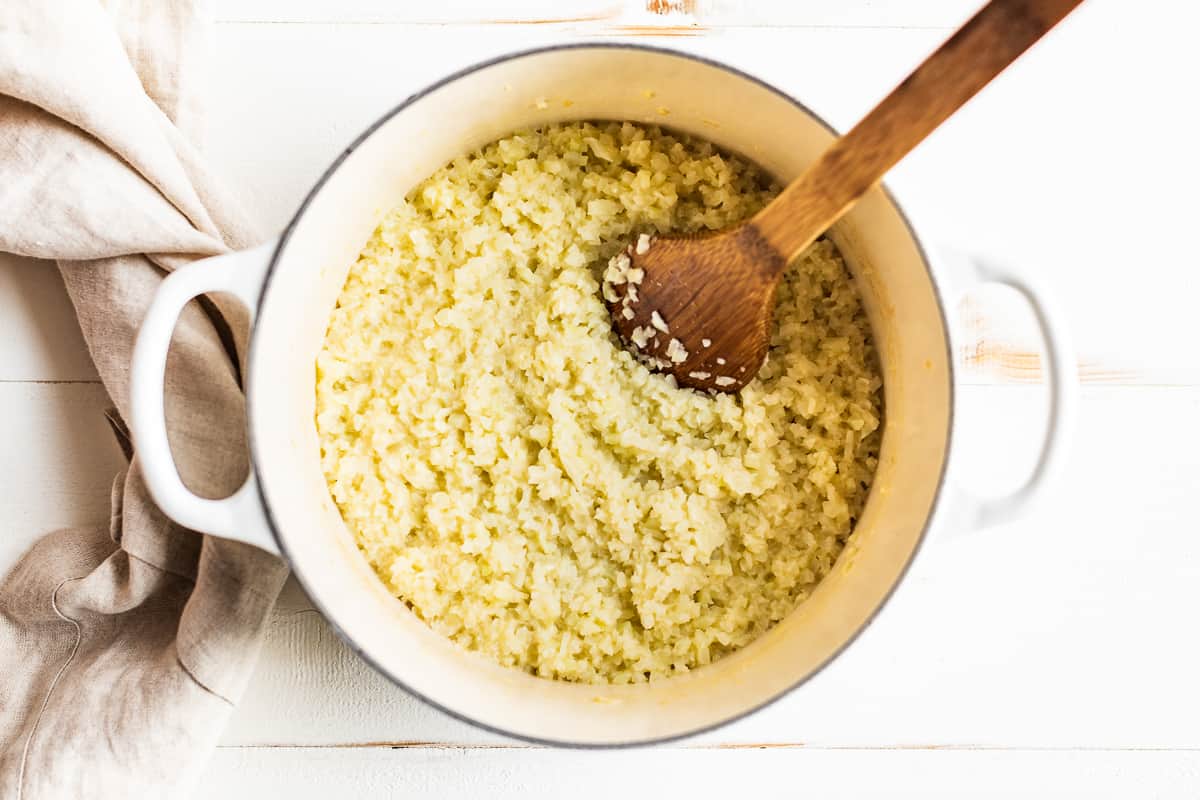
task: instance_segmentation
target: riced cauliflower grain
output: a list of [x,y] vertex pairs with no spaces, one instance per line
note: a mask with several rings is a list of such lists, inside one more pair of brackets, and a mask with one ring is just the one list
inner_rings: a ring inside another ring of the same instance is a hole
[[688,352],[686,348],[678,339],[672,338],[669,342],[666,352],[667,358],[673,363],[682,363],[688,359]]
[[634,236],[718,230],[754,214],[778,190],[757,168],[700,140],[630,123],[574,123],[514,134],[451,162],[421,184],[381,222],[348,274],[316,364],[316,423],[329,490],[357,544],[384,584],[434,630],[500,663],[549,678],[596,683],[633,683],[661,679],[702,666],[752,642],[795,608],[830,570],[863,506],[878,458],[881,384],[865,315],[845,266],[831,243],[821,239],[791,265],[779,288],[769,360],[739,394],[711,394],[678,388],[672,376],[654,373],[618,344],[601,296],[600,280],[607,264]]

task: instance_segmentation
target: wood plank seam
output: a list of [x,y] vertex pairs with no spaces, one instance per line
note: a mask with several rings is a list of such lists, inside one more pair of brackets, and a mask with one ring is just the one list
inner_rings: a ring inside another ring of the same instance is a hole
[[[1006,746],[967,744],[857,745],[821,745],[781,742],[764,742],[760,743],[726,743],[683,745],[668,745],[665,749],[682,751],[775,750],[803,750],[813,752],[932,752],[1071,753],[1200,753],[1200,747],[1166,747],[1144,746],[1114,747],[1072,747]],[[502,750],[550,751],[559,749],[574,750],[576,748],[555,748],[539,745],[516,743],[459,743],[444,741],[398,741],[325,744],[262,743],[231,745],[217,745],[220,750],[361,750],[368,749],[391,750],[420,750],[489,751]]]
[[672,31],[689,30],[701,33],[728,31],[819,31],[833,32],[874,31],[948,32],[954,30],[953,25],[870,25],[803,23],[732,23],[714,22],[702,24],[624,24],[596,21],[566,21],[553,19],[505,20],[499,19],[425,20],[403,21],[382,19],[378,20],[345,20],[334,22],[322,20],[310,20],[217,18],[211,24],[223,26],[313,26],[329,28],[366,26],[389,26],[414,29],[430,28],[443,29],[462,27],[500,27],[513,29],[527,27],[533,30],[553,29],[572,33],[589,32],[619,35],[623,32],[664,31],[663,35],[671,35]]
[[0,378],[0,384],[50,385],[97,385],[103,383],[98,379],[32,379],[22,378],[18,379],[4,378]]

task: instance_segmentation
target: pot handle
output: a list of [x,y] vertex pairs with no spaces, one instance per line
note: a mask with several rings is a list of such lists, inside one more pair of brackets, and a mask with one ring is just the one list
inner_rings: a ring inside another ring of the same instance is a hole
[[255,248],[196,261],[172,272],[161,284],[140,327],[133,353],[130,384],[131,424],[135,447],[150,494],[163,512],[178,524],[196,531],[247,543],[276,554],[280,554],[260,503],[254,470],[236,492],[224,499],[206,499],[190,491],[181,480],[169,444],[164,413],[164,384],[166,360],[172,335],[182,309],[193,298],[212,291],[233,294],[247,307],[252,325],[267,268],[278,241],[274,240]]
[[1044,345],[1049,405],[1047,426],[1041,451],[1033,471],[1023,485],[1011,493],[997,497],[981,497],[956,486],[949,505],[959,530],[978,530],[1002,524],[1026,515],[1042,501],[1062,470],[1075,429],[1078,401],[1077,361],[1070,331],[1054,296],[1037,276],[1013,262],[992,259],[952,250],[945,253],[946,260],[952,262],[952,273],[962,277],[965,287],[992,284],[1008,286],[1021,294],[1033,311]]

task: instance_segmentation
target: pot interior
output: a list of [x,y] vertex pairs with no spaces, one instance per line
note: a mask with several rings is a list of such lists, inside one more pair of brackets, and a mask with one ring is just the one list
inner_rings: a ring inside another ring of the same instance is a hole
[[712,665],[649,685],[602,687],[553,682],[497,666],[435,634],[385,590],[355,545],[325,487],[314,421],[314,362],[347,271],[379,220],[409,190],[450,159],[518,129],[561,121],[605,119],[661,124],[697,135],[748,157],[784,181],[794,178],[834,137],[822,123],[786,96],[729,69],[675,53],[638,47],[598,45],[535,51],[465,72],[413,99],[378,125],[331,171],[302,208],[280,247],[262,301],[248,369],[252,448],[262,490],[284,550],[306,591],[356,649],[385,674],[452,713],[505,732],[532,739],[585,744],[636,743],[682,735],[728,721],[773,699],[817,671],[863,628],[899,580],[923,535],[941,480],[949,437],[951,376],[946,326],[927,264],[902,215],[883,190],[873,190],[832,232],[860,286],[881,357],[885,386],[885,418],[880,464],[864,513],[834,570],[790,616],[752,645]]

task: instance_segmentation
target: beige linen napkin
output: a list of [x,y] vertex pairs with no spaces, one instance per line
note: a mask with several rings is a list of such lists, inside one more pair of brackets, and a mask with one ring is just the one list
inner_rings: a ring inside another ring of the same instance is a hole
[[[266,619],[287,572],[277,559],[251,547],[198,535],[170,524],[149,500],[134,452],[129,469],[114,480],[109,525],[54,533],[37,542],[0,584],[0,798],[160,797],[184,794],[203,766],[253,667]],[[129,410],[128,369],[136,329],[165,272],[190,260],[248,246],[257,239],[205,169],[189,137],[195,134],[197,102],[188,61],[197,56],[199,26],[191,0],[4,0],[0,5],[0,250],[57,261],[98,371],[116,409],[111,418],[120,436]],[[184,481],[201,495],[223,496],[239,485],[247,469],[237,355],[244,345],[245,321],[232,307],[192,304],[182,317],[168,364],[165,389],[169,432]]]

